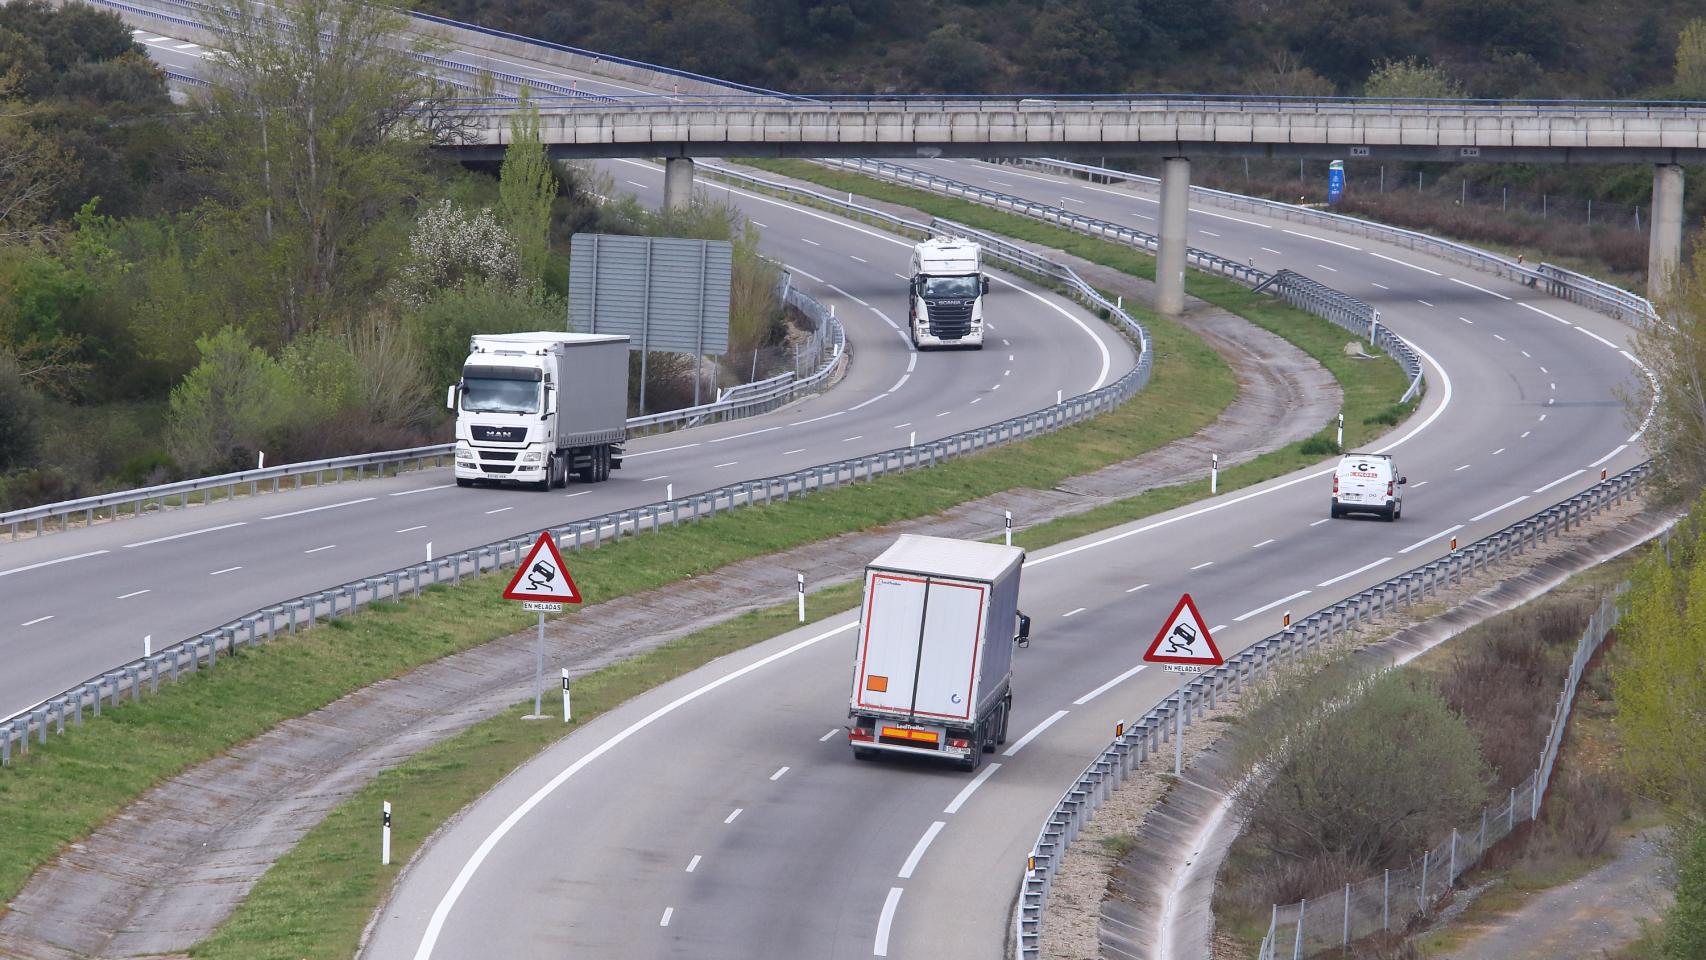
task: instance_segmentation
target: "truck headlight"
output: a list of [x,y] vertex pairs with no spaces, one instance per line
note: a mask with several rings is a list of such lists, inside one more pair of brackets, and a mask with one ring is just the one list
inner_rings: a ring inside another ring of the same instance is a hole
[[521,457],[521,462],[535,463],[543,461],[544,455],[542,451],[527,451]]
[[469,448],[459,445],[455,450],[455,459],[458,461],[471,461],[475,460],[474,452]]

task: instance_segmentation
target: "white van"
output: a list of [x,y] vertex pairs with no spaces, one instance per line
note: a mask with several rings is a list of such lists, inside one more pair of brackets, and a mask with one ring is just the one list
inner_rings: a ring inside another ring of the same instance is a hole
[[1343,456],[1334,472],[1330,517],[1335,519],[1350,513],[1371,513],[1390,521],[1399,520],[1402,510],[1401,487],[1407,483],[1407,478],[1397,474],[1394,462],[1389,455],[1354,453]]

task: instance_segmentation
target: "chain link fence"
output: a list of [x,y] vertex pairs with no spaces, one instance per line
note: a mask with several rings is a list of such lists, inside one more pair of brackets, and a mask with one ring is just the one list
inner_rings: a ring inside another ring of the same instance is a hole
[[[1565,732],[1576,692],[1586,668],[1620,617],[1616,595],[1603,599],[1577,643],[1566,680],[1556,702],[1549,731],[1535,771],[1495,806],[1483,808],[1478,821],[1461,825],[1410,865],[1345,885],[1341,893],[1272,908],[1270,926],[1259,951],[1258,960],[1299,960],[1332,950],[1340,950],[1362,937],[1406,929],[1413,920],[1429,916],[1451,894],[1456,880],[1483,860],[1487,850],[1514,832],[1518,826],[1538,819]],[[1628,588],[1627,580],[1616,589],[1618,595]]]

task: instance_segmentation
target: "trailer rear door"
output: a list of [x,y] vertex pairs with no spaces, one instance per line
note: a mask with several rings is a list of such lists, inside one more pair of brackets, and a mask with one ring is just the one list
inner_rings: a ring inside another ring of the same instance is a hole
[[970,720],[974,709],[974,689],[982,623],[988,609],[986,585],[878,571],[868,573],[866,611],[854,700],[857,707],[915,714],[921,719]]

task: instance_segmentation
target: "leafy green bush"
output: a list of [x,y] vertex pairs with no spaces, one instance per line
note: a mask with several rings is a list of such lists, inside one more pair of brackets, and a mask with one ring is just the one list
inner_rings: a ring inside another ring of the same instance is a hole
[[1321,456],[1337,454],[1342,452],[1338,443],[1323,434],[1318,434],[1305,440],[1300,447],[1300,453],[1307,456]]
[[0,471],[26,465],[33,460],[38,445],[39,399],[24,380],[15,357],[0,349]]
[[1696,828],[1679,859],[1674,906],[1666,913],[1663,952],[1666,960],[1696,960],[1706,955],[1706,826]]
[[180,463],[197,472],[247,468],[252,454],[281,438],[306,404],[305,391],[283,367],[234,328],[228,327],[197,342],[203,359],[171,393],[167,438],[169,447]]

